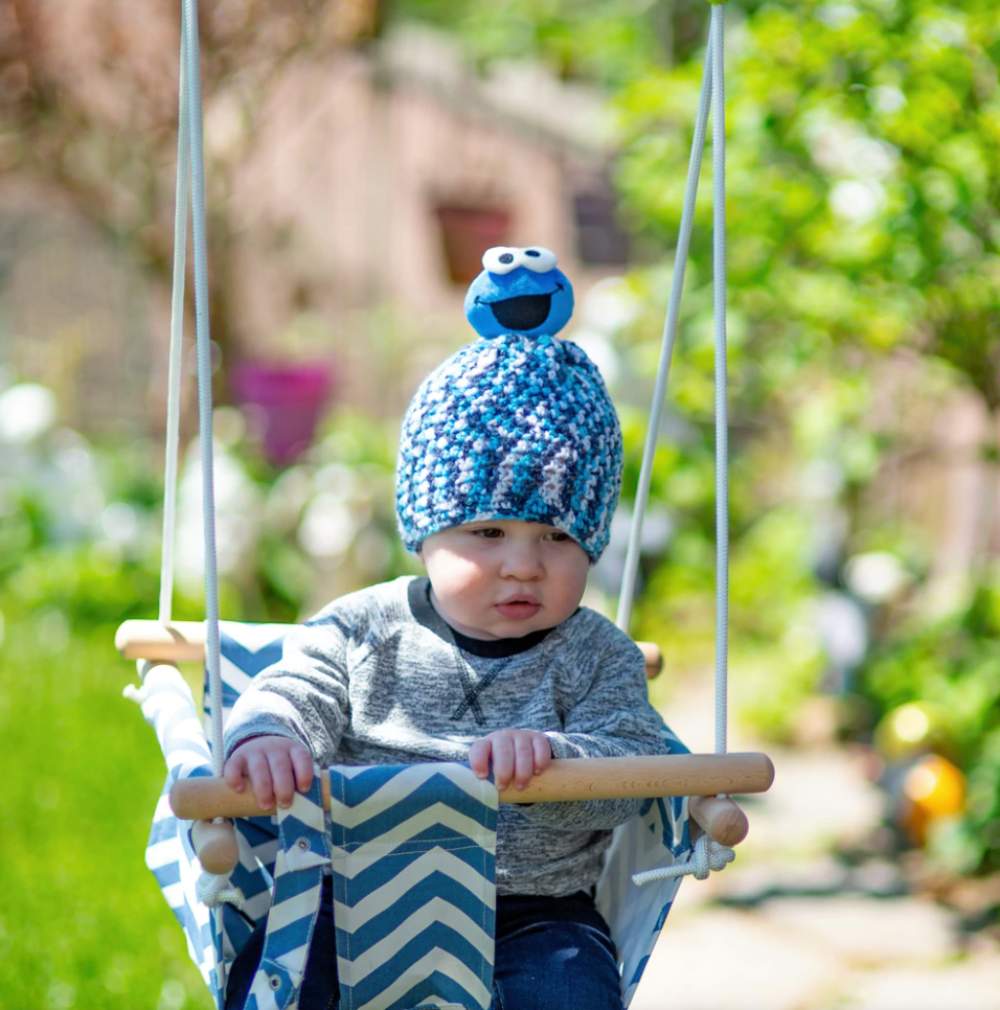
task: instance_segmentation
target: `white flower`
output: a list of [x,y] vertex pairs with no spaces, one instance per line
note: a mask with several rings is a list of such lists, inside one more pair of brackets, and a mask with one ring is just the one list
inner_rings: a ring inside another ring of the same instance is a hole
[[38,384],[23,383],[11,387],[0,394],[0,441],[12,444],[22,444],[31,442],[51,429],[57,414],[56,398],[50,390]]

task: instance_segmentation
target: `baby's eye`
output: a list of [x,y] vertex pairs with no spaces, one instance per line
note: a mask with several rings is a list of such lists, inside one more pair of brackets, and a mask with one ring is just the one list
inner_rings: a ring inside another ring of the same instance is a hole
[[567,542],[572,542],[573,537],[562,531],[558,530],[554,530],[547,534],[546,537],[549,541],[558,543]]
[[503,537],[503,530],[495,527],[487,527],[485,528],[480,528],[470,531],[473,535],[485,539],[498,539]]

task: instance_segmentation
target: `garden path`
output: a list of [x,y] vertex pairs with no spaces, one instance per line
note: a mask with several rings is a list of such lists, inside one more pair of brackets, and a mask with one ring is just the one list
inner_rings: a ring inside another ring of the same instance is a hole
[[[705,882],[686,880],[632,1005],[632,1010],[1000,1010],[1000,939],[965,927],[958,912],[913,889],[896,861],[870,854],[849,860],[843,853],[864,850],[864,841],[878,830],[883,811],[881,794],[865,775],[860,755],[823,743],[814,747],[767,748],[776,766],[776,781],[769,794],[745,803],[752,829],[734,864]],[[669,707],[668,722],[690,746],[711,749],[712,699],[687,690]],[[761,749],[750,739],[733,733],[730,750]]]

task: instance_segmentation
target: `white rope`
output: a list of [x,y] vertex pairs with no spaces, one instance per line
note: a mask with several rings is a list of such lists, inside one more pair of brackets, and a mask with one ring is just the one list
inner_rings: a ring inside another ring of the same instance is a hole
[[638,887],[657,881],[691,875],[700,880],[708,879],[710,871],[720,871],[735,859],[735,853],[732,849],[712,840],[703,833],[697,840],[687,861],[634,874],[631,879]]
[[[223,723],[223,702],[220,663],[218,579],[215,528],[215,511],[213,453],[211,343],[209,319],[202,107],[197,0],[184,0],[182,5],[181,100],[186,106],[187,143],[189,153],[193,267],[195,304],[200,450],[201,459],[205,585],[206,659],[212,715],[211,725],[212,763],[215,774],[221,777],[224,762]],[[197,882],[198,895],[211,907],[214,930],[221,930],[221,903],[237,899],[224,878],[205,873]],[[220,989],[224,992],[226,983],[224,961],[218,964]]]
[[726,752],[727,738],[728,583],[729,579],[727,360],[726,308],[727,304],[726,231],[724,36],[724,6],[713,4],[711,14],[711,37],[710,52],[713,82],[713,312],[715,327],[716,509],[716,610],[715,749],[720,755]]
[[[686,264],[709,102],[712,106],[713,204],[713,305],[715,353],[716,618],[715,627],[715,753],[725,754],[727,746],[729,539],[728,516],[728,450],[726,286],[724,5],[713,3],[701,95],[692,146],[679,239],[660,364],[649,423],[618,614],[618,627],[628,632],[636,577],[642,521],[647,501],[660,414],[676,332],[680,298]],[[734,851],[702,834],[696,841],[691,857],[685,862],[632,875],[638,886],[654,881],[692,874],[698,879],[705,879],[711,870],[721,870],[736,857]]]
[[210,908],[217,908],[223,905],[231,905],[242,911],[246,910],[246,901],[242,892],[231,884],[228,877],[203,872],[196,881],[196,893],[199,900],[203,904]]
[[181,82],[185,85],[190,163],[192,242],[195,301],[200,450],[201,455],[206,612],[206,656],[212,711],[212,757],[215,773],[221,776],[223,764],[222,690],[220,668],[218,581],[215,528],[212,421],[212,377],[207,275],[207,248],[205,226],[205,193],[202,110],[197,0],[184,0],[182,8],[183,59],[185,72]]
[[[184,41],[182,32],[180,56],[180,73],[178,107],[177,169],[176,173],[171,312],[164,475],[164,499],[161,538],[161,554],[158,620],[163,623],[171,621],[175,562],[176,511],[182,365],[187,224],[189,198],[188,139],[184,58]],[[130,684],[123,689],[123,696],[140,704],[146,695],[134,685]],[[139,680],[144,683],[146,673],[152,664],[140,659],[136,664]]]
[[167,622],[171,620],[174,576],[178,459],[179,449],[180,399],[181,392],[187,228],[190,194],[188,163],[188,115],[185,98],[184,38],[182,32],[178,105],[177,171],[176,176],[173,268],[164,480],[164,501],[159,608],[159,621]]

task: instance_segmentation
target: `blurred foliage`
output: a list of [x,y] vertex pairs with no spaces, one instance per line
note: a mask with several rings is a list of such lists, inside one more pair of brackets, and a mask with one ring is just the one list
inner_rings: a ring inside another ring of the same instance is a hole
[[900,625],[873,653],[861,670],[860,685],[865,700],[874,707],[869,718],[879,720],[876,739],[889,762],[903,765],[930,752],[945,757],[967,773],[965,813],[960,819],[943,819],[929,835],[930,853],[954,872],[1000,869],[1000,656],[995,645],[1000,635],[1000,581],[995,578],[976,586],[968,602],[943,618],[929,623],[913,619]]
[[392,7],[397,16],[420,19],[457,33],[462,38],[473,61],[484,66],[493,61],[516,58],[543,59],[564,78],[588,80],[612,87],[645,73],[651,65],[687,58],[701,44],[705,0],[543,0],[515,0],[499,6],[477,4],[472,0],[396,0]]
[[[887,370],[879,361],[920,361],[911,395],[930,392],[945,366],[953,389],[963,385],[980,399],[995,439],[1000,412],[1000,244],[995,212],[1000,200],[1000,22],[991,3],[871,2],[770,4],[730,29],[727,89],[729,318],[734,492],[732,496],[734,662],[759,643],[762,674],[750,708],[779,733],[824,668],[813,620],[804,620],[824,550],[843,561],[862,551],[888,550],[917,570],[929,547],[906,530],[904,517],[882,524],[865,489],[906,450],[906,436],[896,418],[877,420]],[[896,701],[925,698],[952,708],[957,762],[973,784],[962,824],[963,870],[996,867],[1000,841],[988,831],[997,803],[995,627],[971,618],[977,607],[931,626],[918,605],[908,622],[890,606],[868,630],[880,657],[859,685],[878,708],[891,703],[885,688],[894,670]],[[678,228],[700,70],[694,61],[674,68],[654,68],[621,91],[618,101],[626,137],[618,180],[633,223],[659,247],[671,245]],[[673,402],[700,431],[699,459],[710,441],[710,167],[698,203]],[[669,557],[657,575],[668,608],[680,565],[689,581],[697,551]],[[826,496],[805,495],[802,480],[818,462],[834,475]],[[991,598],[986,567],[970,573],[975,599]],[[986,507],[978,541],[988,544],[996,524],[995,508]],[[981,456],[996,459],[996,443],[987,442]],[[780,487],[784,505],[767,501]]]

